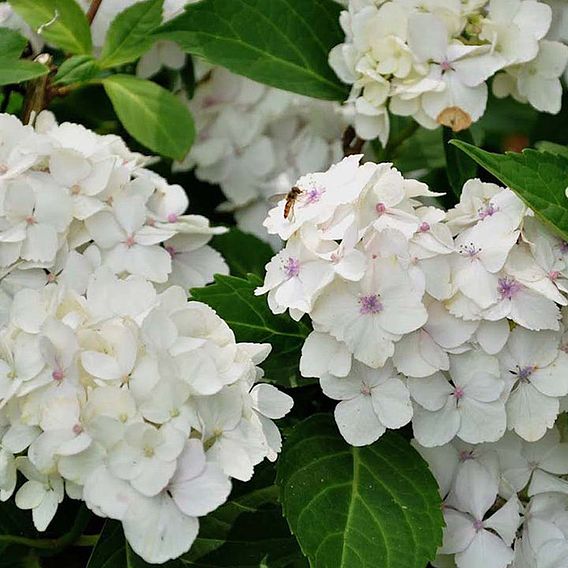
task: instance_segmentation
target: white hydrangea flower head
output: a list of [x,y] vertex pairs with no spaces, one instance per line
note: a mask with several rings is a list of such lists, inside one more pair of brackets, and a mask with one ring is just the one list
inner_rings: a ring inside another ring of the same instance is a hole
[[338,103],[315,100],[262,85],[244,77],[238,76],[221,67],[210,67],[196,60],[197,85],[194,96],[188,104],[196,119],[197,139],[186,159],[174,165],[174,170],[185,170],[194,167],[198,178],[219,185],[228,201],[220,208],[234,212],[238,227],[278,246],[279,239],[268,237],[261,223],[271,207],[269,199],[276,194],[287,193],[295,180],[307,173],[326,169],[342,157],[342,135],[348,124],[346,113]]
[[568,485],[563,478],[568,470],[565,444],[558,429],[554,428],[537,442],[526,442],[513,433],[507,433],[498,443],[471,445],[455,440],[444,446],[425,448],[413,440],[414,446],[428,463],[439,484],[441,495],[444,500],[444,514],[447,524],[444,530],[444,542],[433,565],[438,567],[453,566],[468,568],[483,565],[516,568],[542,568],[563,566],[567,557]]
[[[302,376],[319,378],[324,393],[339,402],[335,414],[340,433],[353,445],[371,444],[388,428],[398,428],[411,421],[418,444],[431,449],[453,443],[474,445],[499,442],[510,429],[528,442],[537,442],[551,431],[568,395],[565,323],[566,242],[549,233],[511,190],[475,179],[466,181],[459,204],[447,212],[419,200],[439,196],[420,181],[407,180],[390,164],[360,163],[361,156],[348,156],[325,172],[312,173],[299,177],[291,214],[288,196],[270,211],[264,223],[268,231],[286,241],[285,247],[267,264],[265,281],[255,294],[267,294],[270,310],[279,314],[288,311],[294,320],[309,315],[313,328],[303,347],[299,368]],[[386,400],[394,415],[383,416]]]
[[543,111],[556,113],[560,110],[561,88],[559,79],[568,64],[568,48],[561,43],[559,33],[555,32],[544,39],[552,25],[552,9],[542,0],[483,0],[472,2],[417,2],[413,0],[389,0],[382,2],[350,0],[339,18],[345,34],[345,42],[331,49],[329,61],[339,78],[353,87],[347,103],[355,114],[354,125],[358,135],[364,139],[378,138],[384,146],[389,138],[390,115],[411,116],[423,127],[433,129],[442,124],[457,131],[466,128],[484,114],[488,92],[487,81],[494,76],[493,88],[497,97],[510,95]]
[[[263,458],[275,460],[281,448],[281,436],[273,420],[283,417],[292,407],[292,399],[272,386],[259,383],[264,375],[258,366],[271,352],[268,344],[238,344],[231,329],[208,305],[188,300],[187,289],[212,282],[213,274],[229,272],[223,258],[206,243],[223,229],[211,227],[204,216],[186,214],[188,200],[184,190],[143,167],[147,159],[129,151],[119,137],[98,135],[76,124],[57,124],[50,114],[40,114],[35,129],[5,115],[0,115],[0,196],[0,241],[2,305],[0,327],[0,500],[15,497],[16,506],[31,511],[36,529],[45,531],[65,496],[84,501],[95,514],[121,521],[130,546],[149,563],[161,563],[179,556],[190,548],[198,532],[198,519],[220,506],[230,494],[232,477],[247,481]],[[19,474],[26,480],[18,486]]]

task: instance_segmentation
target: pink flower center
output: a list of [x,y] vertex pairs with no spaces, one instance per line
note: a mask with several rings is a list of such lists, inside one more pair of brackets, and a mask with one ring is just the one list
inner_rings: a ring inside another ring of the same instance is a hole
[[521,367],[517,366],[517,370],[513,373],[518,376],[519,380],[526,382],[528,381],[533,373],[536,369],[536,367],[534,366],[528,365],[530,366]]
[[473,522],[473,526],[476,532],[478,532],[484,528],[482,520],[477,520],[477,519]]
[[558,271],[550,271],[548,275],[549,279],[553,282],[554,282],[559,278],[560,274],[560,272]]
[[386,210],[387,209],[385,204],[381,202],[380,202],[376,204],[375,209],[377,214],[380,215],[384,214]]
[[361,296],[358,301],[360,306],[360,312],[362,315],[375,314],[380,313],[383,309],[383,305],[380,300],[378,294],[371,294],[373,295]]
[[459,461],[462,462],[466,462],[466,461],[474,459],[474,454],[472,450],[466,451],[468,450],[462,450],[459,454]]
[[136,243],[135,239],[133,235],[129,235],[124,242],[124,244],[128,247],[126,248],[131,248]]
[[492,202],[488,203],[486,207],[482,208],[478,211],[478,217],[482,220],[493,215],[494,214],[500,209],[496,208]]
[[72,430],[74,434],[79,435],[83,432],[83,427],[79,424],[75,424]]
[[203,103],[202,105],[204,109],[206,109],[216,105],[220,102],[216,97],[212,96],[207,96],[203,99]]
[[510,300],[522,289],[522,285],[512,277],[506,277],[498,279],[498,291],[502,300],[506,299]]
[[308,204],[312,204],[318,202],[325,191],[325,190],[317,188],[313,188],[306,193],[305,203]]
[[300,272],[300,262],[298,258],[289,257],[283,267],[285,273],[288,278],[292,278],[298,276]]
[[371,390],[370,386],[363,382],[361,384],[360,390],[361,394],[365,395],[366,396],[370,396],[371,394]]
[[166,246],[165,249],[169,254],[171,258],[175,257],[175,256],[177,253],[176,249],[172,246]]
[[56,275],[50,272],[47,276],[47,281],[48,283],[52,283],[56,281]]
[[440,62],[440,67],[443,73],[453,69],[450,62],[446,59],[445,59]]
[[176,223],[178,220],[178,215],[174,213],[170,213],[167,217],[168,222],[171,223]]
[[463,398],[464,394],[464,392],[463,388],[459,387],[455,387],[453,394],[454,398],[459,401],[459,400]]
[[474,258],[480,253],[482,249],[473,245],[475,244],[471,242],[464,245],[460,245],[458,249],[458,253],[462,255],[467,257]]
[[25,222],[29,225],[32,225],[36,223],[36,222],[35,218],[31,215],[25,218]]
[[431,228],[429,224],[430,223],[424,222],[421,223],[419,227],[419,231],[423,233],[430,231]]
[[61,382],[64,378],[64,373],[61,369],[57,369],[52,372],[52,377],[54,381]]

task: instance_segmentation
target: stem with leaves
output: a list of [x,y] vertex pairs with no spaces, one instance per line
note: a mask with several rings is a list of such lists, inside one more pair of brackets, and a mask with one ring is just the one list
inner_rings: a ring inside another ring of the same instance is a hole
[[0,535],[0,543],[6,543],[22,545],[34,550],[43,556],[52,556],[57,554],[66,548],[78,542],[84,547],[85,538],[93,539],[90,537],[82,537],[83,532],[89,523],[91,516],[90,512],[83,503],[79,510],[70,531],[58,538],[54,539],[36,539],[14,535]]

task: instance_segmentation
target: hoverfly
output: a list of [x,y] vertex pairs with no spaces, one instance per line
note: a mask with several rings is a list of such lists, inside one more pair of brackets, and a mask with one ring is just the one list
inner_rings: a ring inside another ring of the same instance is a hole
[[285,197],[286,202],[284,208],[284,219],[290,218],[293,214],[295,204],[297,199],[303,192],[303,190],[296,186],[293,186],[290,190]]
[[294,209],[295,204],[298,197],[304,192],[301,188],[297,186],[293,186],[287,193],[281,193],[273,195],[269,198],[269,202],[277,203],[281,201],[281,200],[285,200],[283,216],[284,216],[284,219],[288,219],[292,220]]

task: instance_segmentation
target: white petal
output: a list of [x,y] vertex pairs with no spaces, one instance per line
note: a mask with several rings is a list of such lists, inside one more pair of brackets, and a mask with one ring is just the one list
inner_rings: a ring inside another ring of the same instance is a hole
[[355,446],[362,446],[370,444],[376,441],[386,430],[385,426],[381,424],[374,410],[370,396],[360,395],[351,400],[344,400],[337,405],[334,412],[335,419],[340,432],[347,442]]

